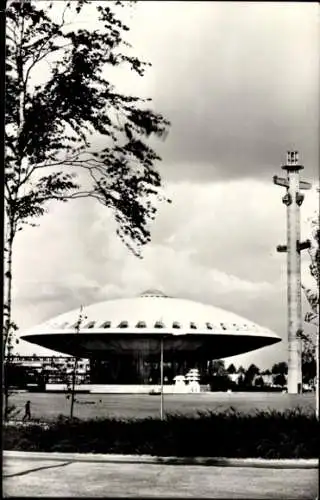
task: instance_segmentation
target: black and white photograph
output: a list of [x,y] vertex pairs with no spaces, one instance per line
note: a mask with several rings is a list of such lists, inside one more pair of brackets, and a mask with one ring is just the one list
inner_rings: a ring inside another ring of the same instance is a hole
[[4,497],[118,498],[231,498],[315,500],[319,498],[319,278],[320,274],[319,183],[320,149],[320,8],[317,2],[114,0],[3,0],[0,10],[3,39],[4,166],[3,207],[2,396],[2,489]]

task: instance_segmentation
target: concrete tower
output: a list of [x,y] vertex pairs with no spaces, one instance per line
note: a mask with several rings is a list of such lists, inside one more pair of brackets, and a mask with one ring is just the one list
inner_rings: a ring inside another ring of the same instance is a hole
[[311,184],[300,180],[299,173],[304,167],[300,165],[297,151],[289,151],[287,154],[287,163],[281,168],[287,171],[287,178],[281,178],[274,176],[273,180],[276,185],[286,187],[287,191],[285,196],[281,199],[287,208],[287,245],[281,245],[277,247],[277,251],[282,252],[287,252],[287,293],[288,315],[288,393],[295,394],[302,391],[301,341],[302,325],[301,282],[301,264],[300,251],[310,246],[310,241],[300,242],[300,207],[304,199],[304,195],[300,193],[300,189],[311,189]]

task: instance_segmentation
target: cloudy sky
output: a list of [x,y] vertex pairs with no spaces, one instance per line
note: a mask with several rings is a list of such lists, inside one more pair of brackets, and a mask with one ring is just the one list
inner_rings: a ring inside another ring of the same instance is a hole
[[[61,205],[52,205],[38,228],[27,228],[18,234],[15,244],[14,279],[14,319],[22,330],[70,309],[110,298],[136,295],[148,288],[160,288],[169,295],[197,300],[230,310],[270,328],[283,337],[283,343],[231,360],[245,365],[253,362],[265,368],[286,357],[286,256],[275,251],[276,245],[285,243],[286,218],[285,207],[282,203],[283,189],[272,184],[272,176],[285,174],[281,169],[288,148],[298,150],[305,168],[301,176],[315,184],[318,178],[319,70],[319,8],[316,3],[204,2],[147,2],[136,5],[127,15],[131,30],[128,37],[137,55],[153,64],[142,79],[120,72],[116,77],[119,88],[133,90],[141,96],[152,97],[155,109],[165,115],[172,123],[167,139],[154,144],[163,161],[159,164],[166,192],[173,200],[173,204],[160,206],[158,216],[151,228],[152,242],[144,249],[143,260],[135,259],[116,237],[112,214],[89,199]],[[301,212],[303,238],[309,237],[308,219],[317,209],[318,194],[308,190]],[[49,352],[21,340],[17,350],[22,354]],[[312,283],[307,271],[308,254],[303,256],[303,277],[308,284]]]

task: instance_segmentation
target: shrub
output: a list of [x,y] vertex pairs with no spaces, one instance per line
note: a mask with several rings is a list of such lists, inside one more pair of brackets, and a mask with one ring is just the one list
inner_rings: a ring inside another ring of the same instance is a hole
[[3,435],[4,449],[73,452],[113,453],[130,454],[148,454],[160,456],[247,457],[276,458],[313,458],[318,456],[319,443],[319,422],[313,415],[303,414],[301,409],[286,411],[282,413],[277,411],[259,412],[253,415],[240,413],[231,408],[224,413],[206,412],[199,412],[196,418],[177,414],[168,415],[166,419],[162,421],[157,418],[151,418],[131,420],[108,418],[83,421],[78,419],[59,418],[47,428],[32,426],[25,428],[5,426]]

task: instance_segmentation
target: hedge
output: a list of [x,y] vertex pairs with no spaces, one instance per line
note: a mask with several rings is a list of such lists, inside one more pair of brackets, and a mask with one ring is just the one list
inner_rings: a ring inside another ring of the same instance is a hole
[[246,457],[275,458],[317,458],[320,447],[320,429],[319,422],[314,415],[306,415],[299,408],[294,410],[258,412],[252,415],[240,413],[232,409],[223,413],[210,412],[198,413],[197,417],[184,416],[177,414],[169,415],[162,421],[158,418],[128,420],[108,418],[89,420],[71,419],[61,416],[53,423],[44,427],[34,424],[26,426],[4,426],[3,431],[3,449],[8,450],[21,450],[25,451],[136,454],[148,454],[156,456],[170,456],[189,457],[193,456],[212,457],[227,457],[242,458]]

